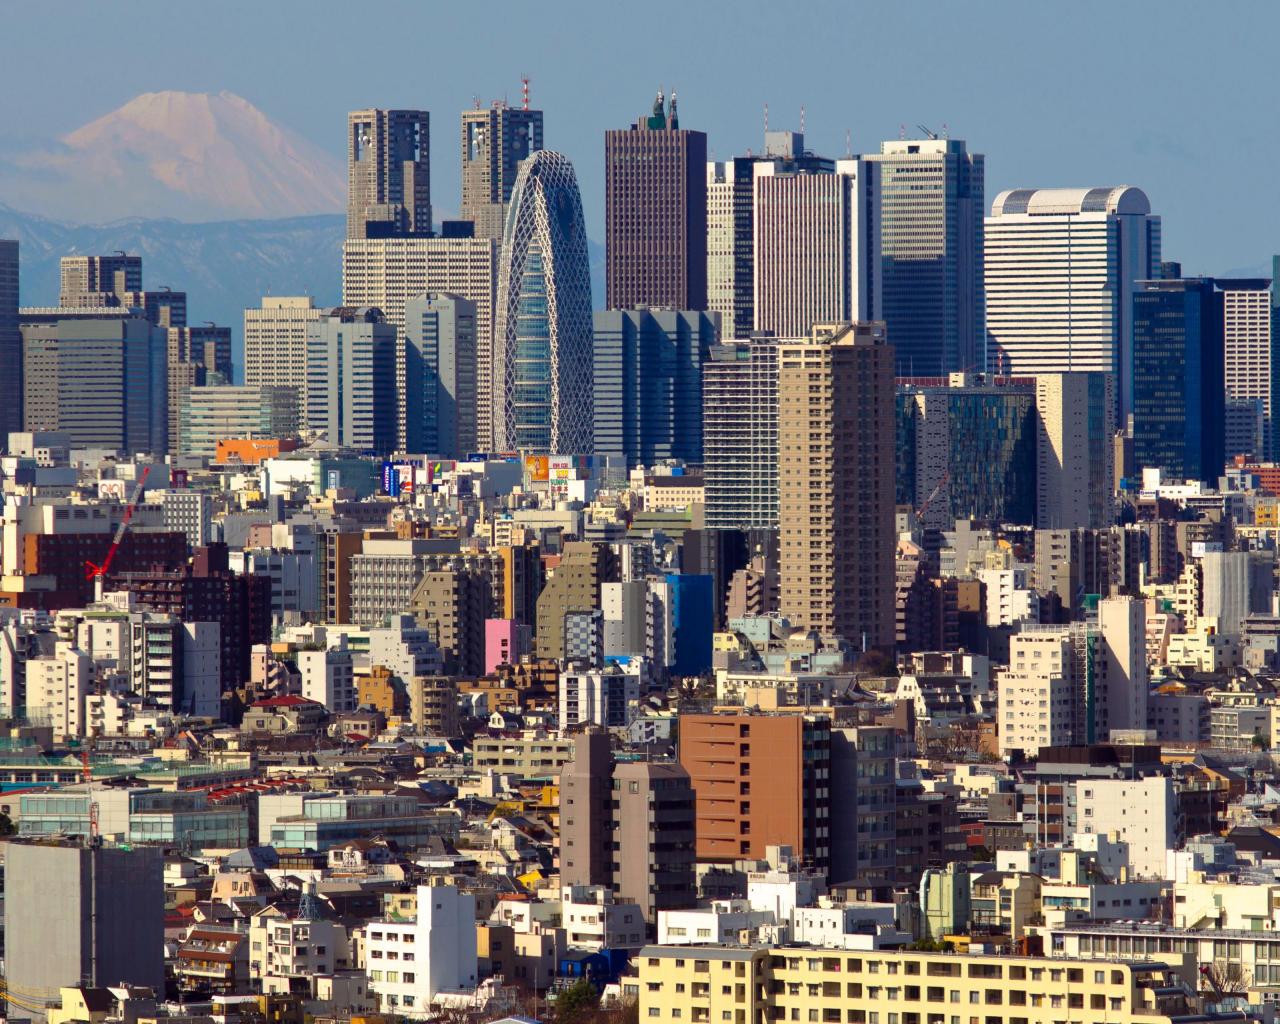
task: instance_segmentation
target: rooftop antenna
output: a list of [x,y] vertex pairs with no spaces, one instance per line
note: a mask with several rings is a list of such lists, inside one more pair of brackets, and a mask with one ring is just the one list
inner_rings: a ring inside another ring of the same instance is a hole
[[942,125],[942,137],[945,139],[949,139],[949,126],[945,121]]
[[852,158],[853,154],[851,140],[851,129],[846,129],[846,145],[845,154],[846,158]]
[[900,141],[906,140],[905,139],[906,134],[905,129],[905,124],[900,122],[900,132],[899,137]]
[[521,76],[522,94],[522,109],[526,111],[530,109],[530,77],[527,73]]
[[805,106],[802,104],[800,108],[800,113],[799,128],[802,135],[805,133],[806,119],[806,113]]
[[769,112],[768,103],[765,102],[763,110],[764,130],[766,134],[769,130]]

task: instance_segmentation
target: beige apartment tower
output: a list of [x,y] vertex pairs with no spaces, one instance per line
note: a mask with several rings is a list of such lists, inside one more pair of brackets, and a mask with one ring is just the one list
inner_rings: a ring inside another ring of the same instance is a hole
[[246,387],[287,386],[297,388],[300,395],[304,392],[306,383],[306,344],[308,324],[319,321],[321,311],[310,296],[264,296],[260,308],[246,309],[244,315],[244,370]]
[[891,652],[895,641],[894,530],[895,397],[894,354],[882,322],[816,323],[808,340],[778,343],[778,461],[781,609],[794,625],[826,635],[838,635],[864,648]]
[[1036,526],[1040,529],[1068,529],[1080,527],[1104,527],[1113,521],[1114,446],[1116,377],[1112,374],[1094,372],[1040,374],[1036,378],[1037,445],[1037,479]]

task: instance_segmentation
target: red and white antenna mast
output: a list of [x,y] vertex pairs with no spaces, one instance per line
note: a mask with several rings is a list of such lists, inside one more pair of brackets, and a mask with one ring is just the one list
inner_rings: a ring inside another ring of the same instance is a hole
[[530,109],[530,76],[527,74],[521,76],[522,92],[522,109],[526,111]]

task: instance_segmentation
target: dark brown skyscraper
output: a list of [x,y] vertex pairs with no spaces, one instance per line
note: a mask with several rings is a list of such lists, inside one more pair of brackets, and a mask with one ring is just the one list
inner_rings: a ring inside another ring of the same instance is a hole
[[0,366],[5,370],[0,375],[0,450],[5,450],[8,432],[22,430],[22,346],[18,320],[19,298],[19,245],[17,241],[0,239]]
[[422,110],[387,110],[375,108],[351,112],[348,119],[348,238],[381,238],[428,234],[431,230],[431,210],[429,156],[429,112]]
[[707,141],[705,133],[679,129],[674,91],[665,110],[660,90],[651,114],[624,130],[606,131],[606,308],[614,309],[649,305],[685,310],[707,309],[706,233],[707,227],[706,173]]

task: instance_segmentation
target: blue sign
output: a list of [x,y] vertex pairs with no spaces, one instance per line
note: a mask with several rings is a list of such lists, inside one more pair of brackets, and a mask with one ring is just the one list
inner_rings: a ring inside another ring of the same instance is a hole
[[384,461],[382,465],[382,491],[392,497],[399,497],[401,489],[399,472],[395,463]]

